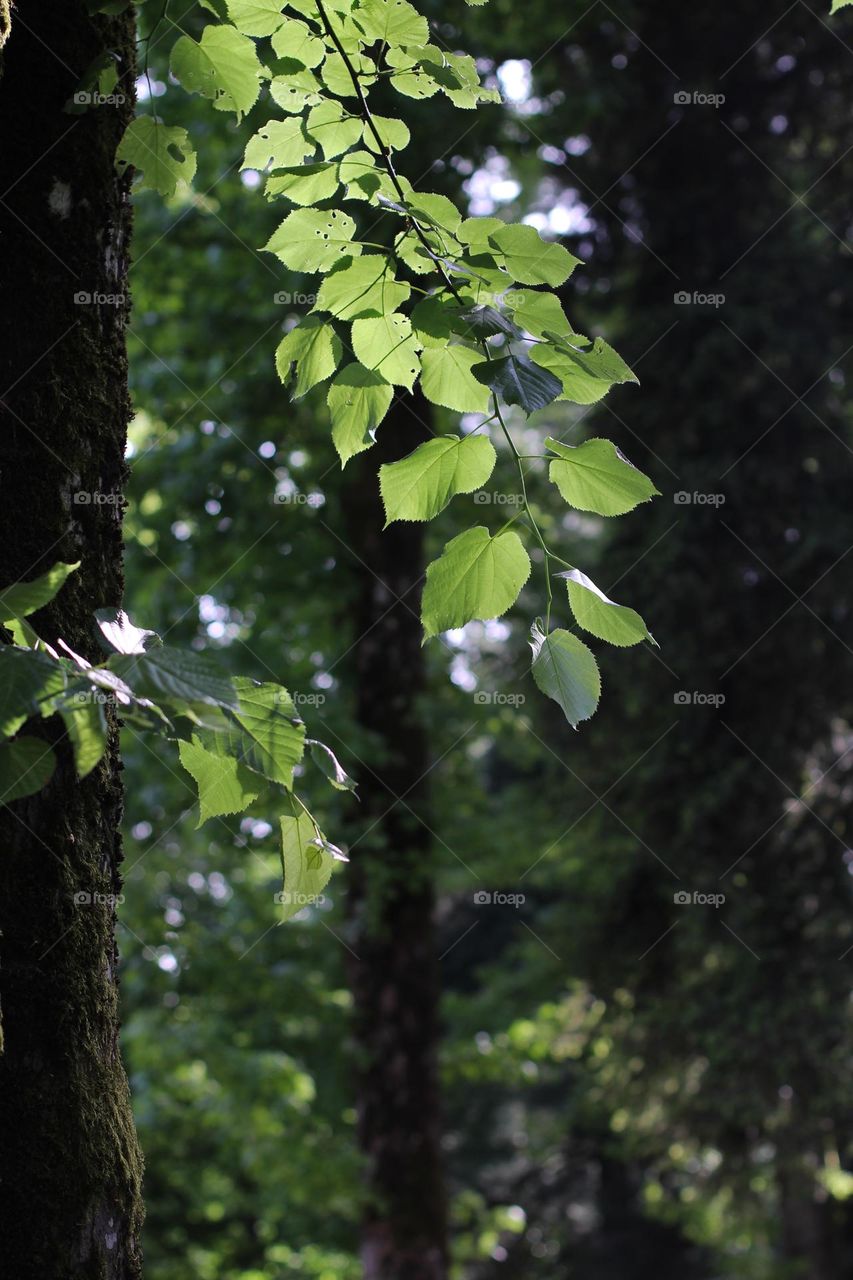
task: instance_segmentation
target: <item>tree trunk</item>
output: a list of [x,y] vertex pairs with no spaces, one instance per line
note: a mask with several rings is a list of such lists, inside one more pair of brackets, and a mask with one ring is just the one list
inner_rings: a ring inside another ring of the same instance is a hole
[[380,463],[400,459],[429,437],[427,404],[417,395],[398,399],[379,432],[379,443],[364,458],[359,479],[347,487],[350,544],[361,568],[355,623],[355,675],[358,691],[358,721],[371,739],[370,761],[360,772],[357,836],[349,869],[349,977],[354,1000],[359,1138],[367,1165],[367,1206],[361,1245],[365,1280],[445,1280],[447,1262],[445,1201],[440,1156],[440,1124],[436,1059],[438,978],[433,941],[433,900],[425,775],[429,768],[427,736],[420,712],[425,677],[419,614],[423,526],[401,522],[382,533],[384,518],[375,474]]
[[[13,15],[0,69],[0,231],[5,305],[0,326],[0,582],[34,578],[57,561],[82,562],[55,601],[30,619],[44,639],[63,637],[73,650],[94,659],[98,653],[92,618],[94,608],[120,603],[122,591],[121,496],[129,405],[124,338],[130,220],[127,183],[116,178],[113,153],[134,108],[134,15],[90,16],[85,0],[36,4],[21,0]],[[114,902],[120,891],[122,793],[116,722],[112,719],[107,757],[83,782],[76,780],[70,750],[57,720],[30,727],[56,746],[57,771],[44,791],[0,810],[0,990],[4,1036],[0,1068],[0,1253],[6,1274],[22,1280],[129,1280],[140,1275],[141,1165],[118,1042],[119,1022]],[[77,114],[63,111],[92,61],[106,54],[116,62],[118,99]]]

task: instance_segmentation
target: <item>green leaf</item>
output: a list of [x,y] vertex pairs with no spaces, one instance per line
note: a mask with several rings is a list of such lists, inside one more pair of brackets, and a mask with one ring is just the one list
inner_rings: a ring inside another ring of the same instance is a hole
[[562,391],[562,385],[558,379],[547,371],[533,364],[526,356],[511,354],[505,357],[489,360],[472,366],[473,376],[502,398],[505,403],[518,405],[528,414],[546,406],[554,401]]
[[462,221],[461,215],[455,204],[448,197],[438,194],[417,192],[405,205],[406,209],[419,221],[452,235],[456,233]]
[[267,196],[283,196],[296,205],[304,206],[315,205],[332,197],[339,186],[338,165],[329,161],[309,164],[304,164],[279,170],[268,178],[266,185]]
[[557,296],[549,291],[517,290],[508,291],[506,302],[513,315],[515,322],[534,337],[541,338],[548,329],[563,337],[577,339],[579,343],[586,345],[588,341],[581,336],[574,334]]
[[197,784],[200,814],[196,830],[210,817],[233,814],[243,812],[258,796],[260,789],[256,775],[232,756],[220,754],[207,750],[202,744],[198,737],[194,736],[191,742],[179,741],[179,754],[181,763]]
[[570,606],[577,622],[584,630],[612,644],[625,647],[637,644],[647,639],[655,643],[641,616],[634,610],[611,601],[581,570],[573,569],[558,575],[566,580]]
[[378,167],[374,158],[368,151],[354,151],[342,157],[338,165],[339,182],[346,184],[346,199],[369,199],[386,184],[387,178],[383,171]]
[[379,375],[357,363],[350,363],[339,372],[330,386],[327,398],[332,420],[332,438],[343,467],[349,459],[368,448],[374,443],[376,430],[390,408],[393,397],[393,387]]
[[[312,34],[308,26],[298,19],[289,17],[275,33],[272,40],[272,46],[276,56],[293,60],[308,68],[313,68],[323,61],[326,51],[323,41]],[[278,0],[271,0],[272,3],[278,4]]]
[[326,160],[336,157],[351,149],[360,140],[364,126],[360,118],[347,112],[341,103],[331,100],[326,100],[311,109],[306,120],[306,131],[311,138],[318,143]]
[[536,229],[528,225],[512,224],[493,231],[489,237],[489,243],[503,255],[503,264],[511,277],[522,283],[558,286],[566,280],[580,261],[561,245],[543,240]]
[[137,698],[148,699],[155,703],[163,701],[171,705],[177,714],[189,714],[201,705],[236,709],[239,705],[234,683],[211,658],[204,654],[164,646],[152,648],[141,654],[117,654],[111,658],[106,666],[127,684]]
[[233,110],[239,118],[252,107],[258,97],[261,66],[252,40],[228,25],[212,25],[205,28],[198,43],[185,34],[179,37],[172,49],[170,66],[172,73],[188,92],[197,92],[213,100],[215,108],[221,110]]
[[356,785],[354,781],[345,771],[333,751],[325,744],[317,740],[309,739],[305,744],[310,746],[312,759],[336,790],[355,793]]
[[77,694],[73,705],[63,707],[60,712],[66,727],[72,746],[77,773],[81,779],[87,776],[102,758],[106,747],[106,724],[101,695],[93,691]]
[[233,756],[248,768],[290,789],[293,782],[293,769],[301,761],[304,749],[305,728],[287,691],[275,683],[260,683],[238,676],[233,682],[239,701],[238,710],[229,715],[225,729],[219,732],[205,731],[199,736],[206,749]]
[[442,347],[447,345],[454,331],[454,325],[458,316],[458,307],[431,296],[423,299],[412,309],[411,318],[414,331],[420,343],[425,347]]
[[557,399],[585,405],[596,403],[606,395],[613,384],[609,381],[591,375],[585,371],[561,349],[545,343],[541,343],[531,348],[530,357],[537,365],[547,370],[558,379],[561,385],[561,392]]
[[119,143],[116,153],[116,163],[119,173],[123,174],[127,166],[133,166],[139,179],[138,189],[154,189],[163,197],[175,196],[179,182],[191,183],[196,170],[197,158],[186,129],[176,126],[168,126],[150,115],[142,115],[131,121]]
[[412,389],[420,371],[417,339],[413,336],[411,321],[400,313],[392,313],[385,316],[355,320],[352,327],[352,339],[353,351],[359,362],[365,367],[373,370],[388,382]]
[[844,7],[853,3],[853,0],[833,0],[831,9],[830,11],[831,15],[834,14]]
[[558,333],[545,330],[545,337],[552,342],[578,366],[592,377],[598,378],[611,384],[629,382],[638,383],[637,377],[621,357],[602,338],[596,338],[591,348],[582,350],[570,339]]
[[264,246],[264,250],[275,254],[283,264],[292,270],[309,273],[326,272],[346,254],[353,258],[361,252],[361,246],[353,242],[355,224],[352,218],[338,210],[298,209],[286,217]]
[[481,360],[480,353],[460,344],[443,347],[427,347],[422,354],[422,372],[421,387],[424,394],[433,403],[462,413],[487,411],[489,401],[489,390],[472,376],[471,368]]
[[323,99],[321,84],[314,74],[306,69],[300,69],[276,76],[270,81],[270,92],[273,99],[284,111],[293,114],[301,113],[305,107],[320,104]]
[[440,557],[427,568],[422,604],[422,620],[427,638],[449,629],[463,626],[473,619],[492,619],[505,613],[514,603],[530,573],[530,560],[517,534],[511,530],[505,530],[492,537],[486,527],[478,526],[462,533],[449,542]]
[[463,220],[458,229],[457,233],[460,239],[471,248],[474,253],[486,252],[493,253],[494,249],[490,242],[490,235],[506,228],[507,224],[499,218],[478,216]]
[[50,780],[56,765],[56,756],[43,740],[26,736],[0,745],[0,804],[8,804],[15,800],[38,792]]
[[500,311],[488,304],[478,304],[464,309],[456,309],[456,313],[452,320],[454,331],[466,337],[474,336],[479,339],[502,334],[512,339],[521,339],[523,335],[520,329]]
[[594,656],[587,646],[570,632],[558,629],[546,635],[538,619],[531,630],[531,645],[533,652],[532,674],[539,689],[559,704],[573,728],[594,714],[599,701],[601,687],[599,670]]
[[[327,55],[320,73],[325,87],[332,93],[339,97],[358,97],[348,68],[339,53],[334,52]],[[359,78],[362,88],[366,91],[370,84],[375,82],[375,64],[368,58],[353,50],[348,50],[348,57]]]
[[45,653],[0,644],[0,737],[6,738],[17,732],[29,716],[42,714],[46,700],[65,689],[66,675],[63,666]]
[[413,45],[424,45],[430,37],[427,22],[407,0],[365,0],[365,2],[353,15],[356,23],[365,35],[367,44],[378,40],[392,46]]
[[611,441],[603,439],[591,439],[575,447],[567,446],[549,437],[545,442],[547,448],[559,456],[550,463],[549,478],[557,487],[565,501],[579,510],[591,511],[604,516],[613,516],[626,513],[659,493],[650,479],[630,463]]
[[[392,118],[377,115],[373,115],[372,119],[385,150],[400,151],[406,148],[410,141],[410,133],[407,127],[402,121]],[[380,150],[375,136],[370,128],[365,127],[363,137],[364,144],[372,151],[378,152]]]
[[280,819],[282,844],[281,851],[283,878],[283,889],[279,897],[282,907],[283,920],[290,919],[306,906],[317,902],[330,878],[335,859],[327,850],[319,845],[314,825],[304,813],[297,817],[283,815]]
[[449,435],[424,442],[402,461],[381,466],[379,474],[380,488],[386,514],[386,526],[396,520],[423,521],[432,519],[458,494],[470,493],[481,487],[492,473],[496,460],[496,453],[488,437],[481,435],[458,436]]
[[72,564],[62,563],[54,564],[46,573],[33,580],[14,584],[0,591],[0,622],[26,617],[35,612],[51,601],[58,592],[70,574],[79,567],[80,561]]
[[284,337],[276,352],[276,368],[283,384],[288,385],[295,364],[297,374],[294,397],[298,399],[319,383],[332,375],[337,367],[343,352],[342,344],[332,325],[317,315],[311,314],[305,318]]
[[281,11],[280,0],[227,0],[227,8],[228,18],[239,31],[249,36],[260,37],[270,36],[286,22],[290,22]]
[[241,169],[249,168],[263,171],[270,165],[276,169],[300,165],[305,157],[315,155],[315,145],[305,136],[303,120],[298,116],[282,121],[272,120],[258,130],[248,143]]
[[344,262],[325,278],[319,291],[315,311],[327,311],[343,320],[350,320],[366,316],[375,316],[395,311],[410,296],[410,286],[396,281],[390,261],[383,255],[372,254],[363,256],[356,261]]

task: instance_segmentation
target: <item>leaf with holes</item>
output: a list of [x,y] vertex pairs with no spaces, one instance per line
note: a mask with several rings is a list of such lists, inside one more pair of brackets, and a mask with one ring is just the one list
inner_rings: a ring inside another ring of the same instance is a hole
[[448,629],[460,627],[474,619],[488,620],[502,615],[513,605],[530,573],[530,560],[517,534],[511,530],[502,531],[493,537],[485,527],[478,526],[462,533],[449,542],[440,557],[427,568],[422,604],[422,618],[426,639]]
[[652,644],[656,644],[641,616],[634,610],[611,601],[581,570],[573,569],[557,575],[566,581],[569,601],[573,613],[579,625],[591,634],[612,644],[624,647],[631,646],[648,639]]
[[378,374],[356,363],[351,363],[339,372],[330,386],[327,398],[332,420],[332,439],[343,466],[355,455],[371,447],[375,440],[376,430],[387,413],[393,398],[393,386]]
[[413,453],[400,461],[382,466],[379,474],[381,494],[386,514],[386,526],[396,520],[423,521],[432,519],[458,494],[470,493],[481,487],[492,473],[496,460],[494,447],[486,436],[472,435],[460,438],[454,434],[423,442]]
[[298,209],[286,217],[264,247],[266,251],[274,253],[284,265],[295,271],[309,273],[328,272],[344,255],[355,256],[361,252],[361,246],[353,242],[355,223],[349,216],[336,210],[324,211],[312,209]]
[[302,68],[276,76],[270,82],[270,94],[278,106],[287,113],[299,114],[308,106],[319,105],[323,100],[322,87],[316,76],[310,70]]
[[574,447],[564,445],[552,438],[546,438],[546,447],[558,456],[550,463],[549,477],[568,504],[580,510],[591,511],[604,516],[614,516],[627,513],[659,493],[649,478],[637,468],[608,440],[595,438]]
[[410,319],[398,313],[393,313],[380,317],[357,319],[352,325],[352,341],[353,351],[359,362],[367,368],[372,369],[388,382],[412,389],[420,371],[417,341],[413,334]]
[[165,197],[175,196],[179,183],[191,184],[196,170],[197,158],[186,130],[177,126],[169,126],[152,116],[144,115],[136,118],[129,124],[116,150],[116,164],[119,174],[123,174],[128,166],[133,166],[139,179],[138,190],[153,189]]
[[294,117],[283,121],[271,120],[256,132],[247,145],[241,169],[249,168],[264,171],[269,165],[276,169],[300,165],[305,158],[316,153],[315,145],[306,137],[302,117]]

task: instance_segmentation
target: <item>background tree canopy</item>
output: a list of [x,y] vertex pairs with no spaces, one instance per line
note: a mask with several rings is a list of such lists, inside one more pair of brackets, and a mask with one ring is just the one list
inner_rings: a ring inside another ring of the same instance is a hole
[[[511,450],[496,432],[494,474],[458,492],[425,526],[402,522],[381,531],[406,485],[392,491],[387,469],[479,406],[415,391],[389,410],[375,448],[341,467],[323,387],[292,400],[273,354],[309,315],[322,279],[294,269],[292,233],[278,258],[263,251],[289,208],[262,198],[263,162],[245,167],[246,146],[270,115],[248,101],[243,119],[210,108],[176,44],[174,6],[141,5],[140,116],[153,111],[178,133],[165,188],[137,196],[128,341],[135,416],[130,427],[125,608],[185,649],[211,654],[231,673],[286,685],[311,730],[359,784],[360,802],[306,762],[296,767],[298,789],[324,831],[349,852],[319,903],[282,925],[279,801],[264,782],[249,817],[217,816],[200,829],[196,790],[180,765],[131,725],[124,733],[127,861],[118,940],[123,960],[123,1042],[145,1170],[147,1274],[172,1280],[316,1280],[398,1275],[371,1260],[384,1231],[461,1280],[835,1280],[853,1268],[853,1118],[847,1088],[851,1050],[851,16],[830,18],[816,0],[762,8],[492,0],[483,9],[426,0],[430,37],[446,51],[466,50],[498,102],[460,112],[444,93],[371,88],[371,107],[412,135],[396,166],[415,186],[451,199],[469,214],[532,227],[583,262],[555,291],[576,331],[613,342],[642,386],[506,415],[523,456],[606,438],[649,477],[656,500],[616,520],[564,501],[544,466],[526,471],[529,509],[546,543],[567,559],[551,565],[529,541],[534,574],[496,621],[459,624],[438,613],[425,648],[417,603],[427,565],[473,524],[496,532],[523,504]],[[607,695],[593,721],[576,732],[531,680],[528,631],[543,609],[543,564],[562,612],[583,627]],[[182,39],[201,40],[219,0],[179,15]],[[394,1071],[406,1059],[408,1093],[393,1092]]]

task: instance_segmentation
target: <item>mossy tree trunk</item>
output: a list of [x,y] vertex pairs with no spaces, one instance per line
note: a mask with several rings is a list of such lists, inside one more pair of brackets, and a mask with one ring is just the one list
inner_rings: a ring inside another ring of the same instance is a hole
[[[85,0],[33,3],[22,0],[13,13],[0,71],[0,243],[3,295],[0,350],[0,582],[31,579],[59,560],[81,564],[55,601],[32,619],[38,633],[94,660],[98,654],[92,616],[95,607],[119,604],[122,592],[121,513],[125,439],[130,410],[126,378],[127,260],[130,219],[127,185],[115,177],[114,150],[133,110],[135,31],[132,11],[115,16],[90,15]],[[21,1280],[129,1280],[140,1275],[141,1167],[119,1047],[115,897],[120,893],[122,789],[114,719],[106,759],[82,782],[77,781],[59,722],[41,722],[31,729],[53,743],[60,763],[44,791],[0,810],[0,992],[3,1032],[0,1066],[0,1252],[4,1273]],[[90,64],[104,53],[116,61],[118,99],[76,115],[63,110]]]
[[398,523],[383,532],[384,517],[375,476],[379,464],[400,459],[429,437],[427,404],[418,396],[402,396],[393,406],[355,482],[348,487],[349,541],[361,570],[356,610],[354,659],[359,721],[370,742],[369,764],[360,769],[357,837],[349,868],[349,978],[354,1001],[354,1027],[358,1058],[356,1079],[359,1141],[366,1160],[368,1199],[362,1237],[364,1280],[443,1280],[447,1273],[446,1216],[440,1149],[440,1118],[436,1057],[438,1033],[438,977],[433,938],[433,910],[427,777],[430,759],[421,705],[425,679],[419,612],[423,563],[423,532],[420,524]]

